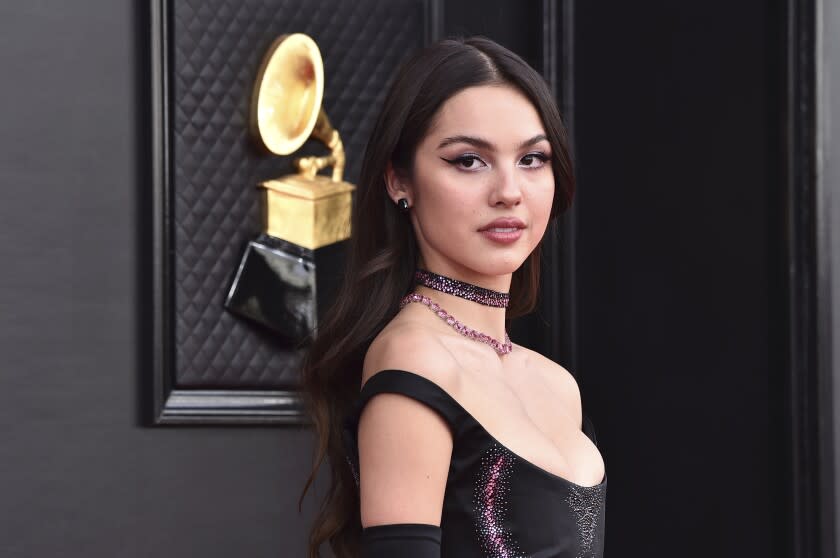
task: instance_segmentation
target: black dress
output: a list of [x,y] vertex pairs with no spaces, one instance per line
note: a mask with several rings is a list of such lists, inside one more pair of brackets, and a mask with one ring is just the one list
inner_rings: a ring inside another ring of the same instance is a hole
[[[379,393],[400,393],[421,402],[438,412],[448,424],[453,434],[453,447],[444,498],[440,530],[440,557],[448,558],[601,558],[603,554],[605,521],[606,473],[600,484],[589,487],[581,486],[549,472],[515,454],[487,432],[477,420],[437,384],[418,374],[402,370],[384,370],[376,373],[364,384],[354,410],[345,420],[343,434],[350,464],[358,485],[358,461],[357,428],[361,410],[370,398]],[[591,421],[583,415],[583,432],[596,444]]]

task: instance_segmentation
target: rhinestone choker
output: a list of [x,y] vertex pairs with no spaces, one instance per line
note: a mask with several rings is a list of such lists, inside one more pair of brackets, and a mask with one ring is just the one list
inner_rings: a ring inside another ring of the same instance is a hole
[[507,308],[509,304],[510,293],[498,292],[434,273],[423,269],[417,269],[415,273],[415,281],[419,284],[445,293],[454,295],[487,306]]
[[429,298],[418,293],[410,293],[403,298],[400,303],[400,310],[406,305],[413,302],[421,303],[433,311],[448,324],[461,334],[469,338],[486,344],[490,346],[500,355],[509,354],[512,350],[512,343],[506,330],[505,333],[505,342],[502,343],[486,334],[477,331],[461,323],[450,314]]

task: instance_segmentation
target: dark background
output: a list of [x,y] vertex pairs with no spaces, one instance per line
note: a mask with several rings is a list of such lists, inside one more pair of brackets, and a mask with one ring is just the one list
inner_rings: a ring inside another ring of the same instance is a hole
[[785,298],[779,278],[785,272],[781,252],[783,163],[781,125],[784,61],[778,3],[761,1],[723,2],[579,2],[576,6],[575,126],[580,177],[578,203],[578,376],[585,402],[597,420],[610,477],[607,527],[609,556],[759,556],[781,555],[786,530],[771,528],[788,506],[782,474],[773,467],[783,459],[780,436],[773,436],[774,413],[782,413],[784,397],[777,387],[784,371],[781,315]]
[[[585,409],[594,421],[609,473],[606,557],[788,556],[790,539],[788,450],[778,434],[784,423],[785,284],[783,182],[784,5],[777,2],[631,3],[605,0],[576,3],[572,93],[565,101],[573,127],[580,183],[573,213],[576,341],[560,360],[579,378]],[[111,2],[4,3],[0,8],[0,104],[3,116],[0,131],[0,363],[0,553],[3,557],[304,556],[305,533],[314,510],[313,498],[297,513],[297,498],[309,466],[313,439],[307,427],[147,427],[140,419],[149,383],[147,238],[149,206],[148,9],[143,3],[115,0]],[[533,36],[517,32],[520,22],[542,17],[537,2],[447,3],[444,32],[485,32],[529,58],[536,56]]]

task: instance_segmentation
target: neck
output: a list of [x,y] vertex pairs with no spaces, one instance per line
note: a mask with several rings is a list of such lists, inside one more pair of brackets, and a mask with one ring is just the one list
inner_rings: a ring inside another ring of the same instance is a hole
[[[489,306],[463,298],[454,294],[439,291],[416,283],[414,291],[431,299],[464,324],[503,342],[505,334],[505,328],[506,308]],[[454,279],[487,289],[500,292],[508,292],[510,287],[511,274],[499,276],[473,276],[467,277],[451,273],[444,273],[420,266],[421,268]]]

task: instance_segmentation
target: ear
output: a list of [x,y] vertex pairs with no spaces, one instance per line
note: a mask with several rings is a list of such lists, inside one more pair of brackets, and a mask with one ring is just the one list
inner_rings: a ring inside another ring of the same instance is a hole
[[397,171],[393,166],[392,162],[388,160],[384,177],[386,188],[389,196],[395,204],[399,199],[404,198],[408,199],[409,205],[413,205],[413,192],[408,180],[404,173]]

